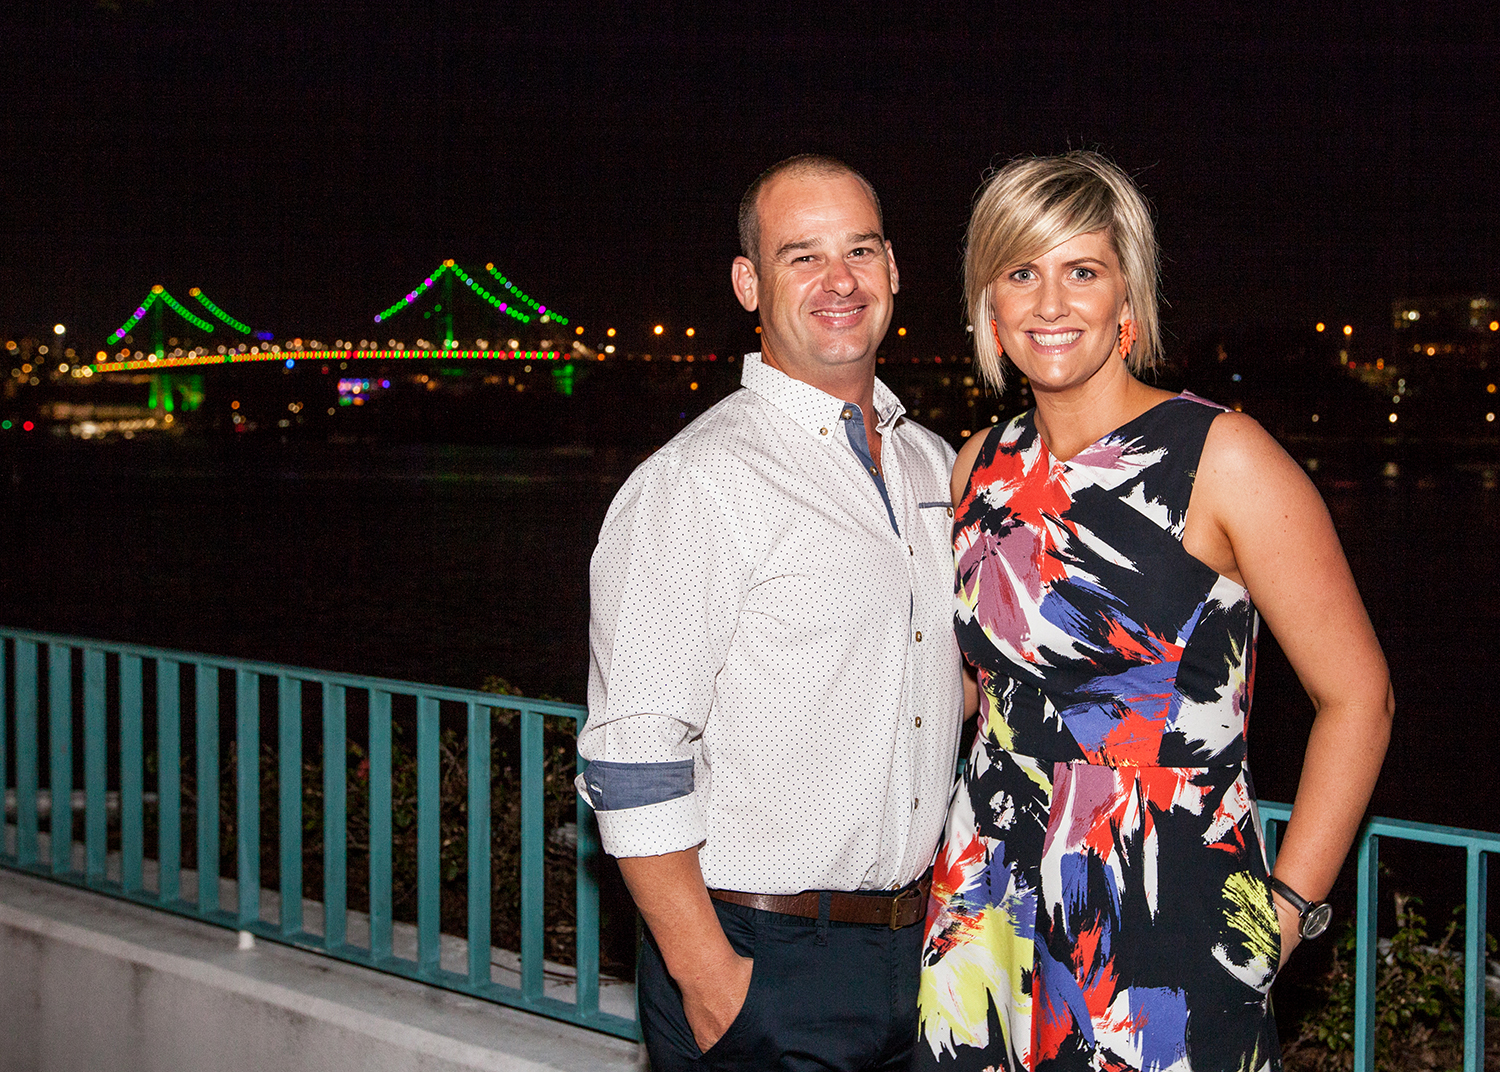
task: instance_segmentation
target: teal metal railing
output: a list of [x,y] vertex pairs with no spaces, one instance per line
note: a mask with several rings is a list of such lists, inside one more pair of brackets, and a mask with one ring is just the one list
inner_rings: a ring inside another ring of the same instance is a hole
[[[600,850],[592,814],[580,800],[576,805],[576,975],[544,969],[545,892],[544,723],[559,717],[576,733],[587,712],[577,705],[0,628],[0,790],[14,783],[14,820],[0,825],[0,866],[78,886],[625,1038],[640,1038],[635,1019],[600,1009],[599,898],[596,874]],[[520,938],[518,986],[495,981],[492,960],[492,729],[499,712],[518,712],[520,765]],[[462,715],[466,747],[467,929],[466,971],[442,965],[441,902],[440,744],[445,710],[451,725]],[[414,957],[397,955],[393,941],[392,769],[393,704],[415,725],[417,894]],[[321,692],[323,881],[321,934],[309,930],[304,916],[303,694]],[[347,725],[351,698],[367,713],[369,911],[364,915],[348,911],[350,770]],[[260,765],[263,713],[275,716],[280,909],[274,922],[262,918]],[[234,740],[235,908],[221,905],[221,727],[232,726]],[[192,716],[192,806],[186,813],[195,827],[196,873],[183,869],[184,715]],[[82,744],[82,854],[75,853],[75,741]],[[109,810],[118,806],[118,857],[110,869]],[[147,813],[156,818],[155,860],[147,854]],[[351,943],[350,916],[368,936],[366,944]],[[154,804],[145,787],[152,765],[156,770]],[[50,809],[43,852],[41,801]],[[38,783],[44,761],[49,778],[45,798]],[[232,703],[232,719],[221,719],[221,698]],[[151,862],[156,864],[155,890],[147,880]]]
[[[1356,1072],[1372,1072],[1375,1060],[1378,872],[1380,839],[1387,838],[1462,849],[1466,857],[1466,891],[1464,925],[1464,1072],[1482,1072],[1484,1065],[1488,855],[1500,852],[1500,834],[1376,817],[1363,825],[1356,843],[1355,970],[1355,1012],[1353,1066]],[[1260,802],[1260,810],[1266,826],[1268,856],[1274,861],[1280,831],[1290,816],[1291,808],[1283,803]]]
[[[544,992],[544,721],[553,716],[580,726],[587,712],[576,705],[0,628],[0,788],[14,784],[15,817],[0,828],[0,866],[38,875],[627,1038],[640,1038],[635,1019],[600,1010],[598,840],[590,810],[576,803],[576,976],[570,1001]],[[1357,842],[1354,1069],[1374,1069],[1378,849],[1383,837],[1456,848],[1466,853],[1464,1070],[1479,1072],[1483,1060],[1488,856],[1500,852],[1500,834],[1380,818],[1367,822]],[[497,711],[520,712],[520,985],[496,983],[491,962],[491,732]],[[463,714],[467,759],[467,970],[450,971],[441,964],[439,750],[443,704]],[[221,697],[230,697],[236,757],[260,756],[262,713],[275,710],[280,907],[275,922],[262,919],[259,762],[234,763],[235,908],[221,907],[220,844]],[[393,940],[392,711],[398,701],[414,712],[417,774],[415,958],[395,955]],[[368,722],[369,806],[369,904],[366,945],[351,944],[348,925],[347,711],[355,694],[362,694]],[[321,689],[323,879],[323,933],[309,932],[303,918],[303,691]],[[197,873],[183,871],[183,714],[191,713],[194,799],[214,806],[193,808]],[[147,758],[155,755],[156,889],[146,883]],[[74,845],[74,745],[82,741],[83,838],[81,866]],[[1282,803],[1260,802],[1271,858],[1291,809]],[[109,784],[118,785],[118,878],[108,873]],[[45,854],[40,841],[44,733],[50,811]],[[153,712],[145,704],[148,677],[155,697]],[[183,704],[183,681],[190,682],[191,705]]]

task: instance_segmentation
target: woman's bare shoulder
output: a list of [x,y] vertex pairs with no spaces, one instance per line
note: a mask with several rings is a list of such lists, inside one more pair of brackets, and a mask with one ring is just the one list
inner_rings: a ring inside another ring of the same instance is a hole
[[1198,469],[1198,481],[1229,495],[1241,497],[1251,489],[1273,492],[1289,483],[1310,489],[1311,484],[1301,467],[1257,420],[1240,412],[1226,411],[1213,420],[1205,441]]

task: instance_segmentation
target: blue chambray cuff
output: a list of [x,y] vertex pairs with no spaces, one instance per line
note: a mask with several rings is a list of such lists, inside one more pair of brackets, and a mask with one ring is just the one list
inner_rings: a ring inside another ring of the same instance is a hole
[[644,763],[633,763],[599,760],[591,761],[586,770],[575,779],[575,787],[596,812],[616,811],[659,804],[690,795],[694,789],[694,760]]

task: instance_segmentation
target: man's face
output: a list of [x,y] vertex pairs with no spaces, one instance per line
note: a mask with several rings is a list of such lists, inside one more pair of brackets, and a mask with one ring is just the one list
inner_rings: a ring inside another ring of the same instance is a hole
[[763,354],[768,363],[797,379],[818,386],[843,382],[852,373],[873,370],[877,349],[889,325],[898,276],[890,245],[882,235],[875,205],[861,182],[850,174],[791,174],[780,175],[763,188],[758,198],[759,266],[743,257],[735,258],[732,275],[737,298],[746,309],[760,312]]

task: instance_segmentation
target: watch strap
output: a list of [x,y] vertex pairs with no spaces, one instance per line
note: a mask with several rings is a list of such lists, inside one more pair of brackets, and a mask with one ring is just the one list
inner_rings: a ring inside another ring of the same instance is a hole
[[1313,907],[1312,903],[1300,895],[1282,880],[1272,874],[1268,879],[1268,883],[1273,891],[1278,894],[1290,904],[1298,914],[1300,918],[1305,916]]

